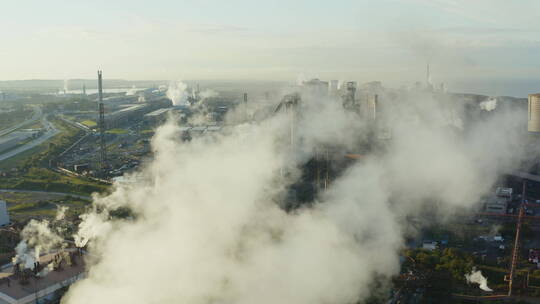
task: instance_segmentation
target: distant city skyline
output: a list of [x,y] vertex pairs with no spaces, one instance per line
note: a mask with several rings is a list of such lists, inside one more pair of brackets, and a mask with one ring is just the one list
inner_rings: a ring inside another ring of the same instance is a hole
[[162,0],[150,1],[69,1],[65,0],[41,1],[34,0],[20,1],[5,0],[2,4],[0,23],[2,46],[0,50],[0,80],[93,78],[97,69],[103,69],[107,78],[135,80],[172,79],[221,79],[293,81],[298,78],[349,79],[360,81],[380,80],[394,87],[425,79],[425,63],[431,63],[434,84],[444,82],[457,89],[479,88],[485,94],[523,96],[540,89],[540,1],[522,1],[480,0],[476,1],[456,0],[308,1],[184,1]]

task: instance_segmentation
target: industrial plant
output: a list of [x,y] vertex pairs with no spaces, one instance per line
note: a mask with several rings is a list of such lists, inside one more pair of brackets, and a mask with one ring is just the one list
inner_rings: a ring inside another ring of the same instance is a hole
[[[47,210],[62,208],[78,200],[69,225],[50,235],[72,230],[73,235],[61,236],[70,245],[41,252],[31,267],[22,266],[20,259],[2,266],[3,274],[0,278],[0,302],[5,303],[46,303],[62,296],[68,286],[86,277],[85,246],[96,237],[87,222],[90,215],[103,221],[133,221],[141,211],[127,203],[124,207],[109,210],[104,206],[89,208],[90,192],[117,188],[132,191],[157,178],[144,170],[160,160],[163,130],[174,127],[174,141],[181,157],[183,150],[202,146],[209,150],[241,132],[259,128],[268,122],[279,121],[275,140],[284,159],[278,168],[274,183],[282,184],[271,200],[289,216],[323,205],[349,176],[380,158],[392,165],[395,147],[402,145],[402,133],[423,124],[432,124],[438,134],[474,145],[475,132],[492,120],[497,123],[511,112],[511,124],[515,131],[500,141],[503,145],[520,139],[525,157],[497,174],[493,182],[471,206],[459,209],[463,216],[440,225],[428,224],[417,226],[419,222],[430,223],[429,217],[439,216],[432,207],[442,203],[431,197],[418,199],[433,205],[407,214],[396,213],[415,233],[404,234],[405,246],[397,252],[401,260],[400,269],[391,279],[392,285],[384,294],[389,303],[423,303],[438,298],[438,288],[431,283],[441,273],[430,270],[423,259],[432,254],[442,261],[450,254],[457,261],[463,259],[484,272],[475,272],[468,266],[458,271],[459,277],[445,278],[458,284],[444,296],[459,301],[508,301],[519,295],[534,295],[539,281],[537,256],[540,246],[536,239],[540,213],[540,161],[538,133],[540,129],[540,94],[530,94],[528,98],[498,97],[450,92],[444,83],[435,86],[427,64],[425,80],[397,89],[384,86],[380,80],[367,82],[309,79],[279,88],[252,89],[248,86],[225,89],[193,82],[184,82],[125,88],[123,92],[115,90],[100,69],[95,80],[85,81],[78,92],[69,89],[70,82],[55,95],[44,95],[51,101],[27,105],[21,114],[25,119],[3,129],[0,139],[0,160],[16,158],[64,134],[71,135],[49,145],[48,152],[3,171],[2,175],[14,183],[13,194],[6,190],[5,203],[0,204],[0,236],[11,249],[30,241],[21,224],[37,218],[32,213],[49,214]],[[399,209],[398,203],[411,204],[406,197],[391,197],[386,205]],[[37,217],[45,226],[55,222],[51,214]],[[43,200],[41,191],[49,191],[51,204]],[[63,194],[62,185],[68,185],[72,194]],[[46,179],[44,188],[39,188],[39,178]],[[217,166],[222,160],[207,158]],[[35,165],[43,166],[37,177]],[[480,289],[476,288],[475,278],[479,278]],[[414,183],[431,183],[428,179]],[[428,142],[424,149],[433,149]]]

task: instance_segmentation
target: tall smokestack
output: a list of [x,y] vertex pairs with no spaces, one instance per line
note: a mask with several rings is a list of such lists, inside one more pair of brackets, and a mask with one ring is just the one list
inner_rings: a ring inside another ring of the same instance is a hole
[[243,94],[244,110],[244,117],[246,121],[248,120],[248,116],[247,107],[248,98],[247,93],[245,93]]
[[99,103],[102,103],[103,99],[102,88],[102,71],[100,70],[98,70],[98,89]]
[[431,85],[430,69],[429,63],[427,63],[426,78],[426,84],[429,88],[430,83]]
[[100,167],[101,175],[104,176],[106,167],[106,155],[105,132],[105,123],[103,98],[102,81],[102,71],[98,69],[98,85],[99,107],[99,118],[98,123],[99,121],[100,141]]

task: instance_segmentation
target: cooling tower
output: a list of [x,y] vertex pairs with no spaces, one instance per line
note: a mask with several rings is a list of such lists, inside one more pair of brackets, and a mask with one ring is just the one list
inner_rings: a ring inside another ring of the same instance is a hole
[[531,94],[529,95],[528,104],[528,131],[531,132],[540,132],[540,93],[536,93],[538,94]]

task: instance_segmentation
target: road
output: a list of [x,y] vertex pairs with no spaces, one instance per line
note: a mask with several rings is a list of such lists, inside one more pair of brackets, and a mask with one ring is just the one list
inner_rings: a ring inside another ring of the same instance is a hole
[[44,116],[42,119],[43,128],[45,131],[41,136],[21,146],[0,155],[0,161],[10,158],[18,154],[35,147],[43,143],[59,133],[59,131],[55,128],[53,124],[48,121]]
[[30,190],[7,189],[6,189],[0,189],[0,193],[22,193],[37,194],[52,195],[65,196],[69,196],[81,199],[88,200],[92,200],[91,196],[86,196],[69,193],[57,192],[40,191]]
[[32,123],[36,121],[42,116],[42,112],[41,107],[37,106],[34,106],[34,112],[31,118],[23,122],[9,128],[0,131],[0,136],[3,136],[16,130],[17,129],[21,128],[26,125]]

